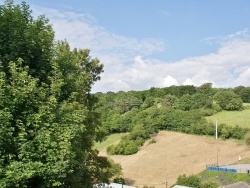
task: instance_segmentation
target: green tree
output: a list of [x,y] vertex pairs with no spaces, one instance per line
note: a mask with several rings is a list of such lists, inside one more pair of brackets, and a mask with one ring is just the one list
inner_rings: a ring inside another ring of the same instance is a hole
[[187,111],[193,109],[193,108],[195,104],[193,99],[191,95],[187,94],[184,95],[178,100],[177,101],[175,104],[176,108],[182,110]]
[[54,32],[48,20],[44,16],[40,16],[36,19],[32,19],[31,12],[32,12],[27,4],[23,2],[19,5],[15,5],[13,0],[7,0],[4,5],[0,5],[0,58],[2,62],[3,68],[8,78],[8,63],[11,61],[15,61],[19,58],[23,58],[23,66],[28,65],[29,67],[29,73],[34,77],[39,78],[38,82],[47,80],[47,75],[52,71],[51,60],[53,53]]
[[233,90],[236,94],[240,96],[244,103],[250,103],[250,87],[238,86],[239,87],[235,87]]
[[241,98],[232,91],[229,91],[223,90],[218,92],[217,92],[214,97],[215,102],[223,109],[226,110],[238,110],[242,108],[243,104],[243,102]]
[[0,126],[0,187],[28,187],[92,187],[93,183],[101,181],[107,181],[121,170],[113,162],[103,157],[99,157],[97,152],[92,149],[93,143],[102,139],[103,131],[100,125],[100,116],[96,111],[97,99],[90,93],[92,85],[99,79],[103,68],[98,59],[90,59],[89,50],[71,49],[66,41],[54,43],[53,32],[46,18],[40,17],[35,21],[27,4],[14,5],[13,1],[9,0],[0,6]]
[[172,95],[165,95],[167,96],[163,97],[162,106],[165,107],[172,107],[177,99],[178,98]]
[[150,107],[154,105],[155,101],[155,98],[153,97],[149,97],[145,98],[145,99],[142,105],[141,104],[142,109],[145,109]]
[[207,83],[203,84],[200,86],[196,88],[197,92],[203,94],[208,95],[208,96],[212,94],[212,83]]

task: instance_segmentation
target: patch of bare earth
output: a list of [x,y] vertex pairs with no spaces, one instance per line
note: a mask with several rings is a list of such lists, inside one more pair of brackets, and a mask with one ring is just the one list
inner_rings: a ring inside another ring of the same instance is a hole
[[[138,187],[143,187],[143,185],[153,186],[156,188],[166,188],[166,181],[169,188],[173,183],[175,183],[179,175],[185,174],[187,175],[196,174],[204,170],[208,164],[216,164],[218,159],[219,165],[237,162],[240,155],[243,158],[250,156],[250,149],[245,145],[230,141],[215,140],[215,138],[211,138],[184,134],[175,132],[161,131],[154,137],[155,143],[143,146],[139,152],[133,155],[125,156],[120,155],[110,156],[114,161],[122,165],[124,177],[131,185]],[[106,154],[101,151],[102,156]],[[218,149],[218,156],[217,153],[217,147]]]

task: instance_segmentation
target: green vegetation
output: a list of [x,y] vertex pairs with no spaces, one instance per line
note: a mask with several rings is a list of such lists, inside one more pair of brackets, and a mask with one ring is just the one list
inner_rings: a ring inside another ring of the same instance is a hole
[[219,184],[220,186],[230,184],[235,183],[239,181],[243,181],[247,183],[248,184],[250,184],[250,177],[248,174],[244,173],[238,173],[222,172],[216,171],[206,170],[197,175],[201,178],[201,181],[205,183],[206,182],[214,182]]
[[180,176],[179,176],[177,180],[176,185],[180,185],[185,186],[199,188],[217,188],[218,186],[218,184],[217,183],[212,181],[208,181],[202,182],[202,178],[200,176],[194,175],[186,176],[185,174]]
[[[101,115],[101,121],[104,127],[109,134],[120,133],[128,133],[126,136],[122,137],[120,142],[109,146],[107,149],[108,154],[123,154],[127,155],[136,153],[144,143],[147,140],[155,133],[161,130],[166,130],[182,132],[190,134],[205,135],[215,136],[215,119],[216,115],[224,112],[231,113],[240,113],[250,112],[243,104],[243,99],[235,93],[233,89],[228,89],[212,88],[212,84],[206,83],[198,87],[190,86],[174,86],[163,88],[153,88],[143,91],[131,91],[125,92],[121,91],[116,93],[112,92],[102,93],[96,93],[95,95],[99,100],[99,105],[97,110]],[[243,140],[244,136],[249,130],[248,126],[243,127],[219,122],[218,135],[224,139],[234,138]],[[248,91],[248,88],[240,87],[241,91]],[[242,111],[243,107],[246,109]]]
[[95,146],[94,148],[98,150],[99,151],[100,151],[115,143],[119,142],[122,136],[123,138],[123,136],[127,134],[125,133],[119,133],[115,134],[112,134],[108,136],[101,142],[97,142],[96,141]]
[[250,123],[250,109],[248,108],[245,109],[240,111],[222,111],[215,114],[211,116],[205,118],[210,122],[215,123],[216,120],[218,120],[218,123],[221,124],[225,124],[230,126],[234,126],[238,125],[240,127],[245,128],[249,127]]
[[224,110],[232,111],[234,110],[238,110],[242,109],[243,105],[243,101],[240,96],[236,94],[232,91],[228,90],[229,91],[223,90],[221,90],[216,93],[213,98],[216,103]]
[[44,15],[34,19],[28,5],[24,2],[16,6],[12,0],[6,0],[4,5],[0,5],[0,126],[0,188],[19,187],[25,188],[64,187],[90,187],[97,182],[107,182],[113,177],[120,174],[122,168],[106,157],[98,157],[98,151],[92,149],[94,142],[101,140],[104,134],[100,125],[100,115],[96,112],[97,98],[90,93],[92,85],[99,79],[103,68],[98,59],[92,59],[89,55],[89,50],[77,49],[71,50],[69,44],[65,41],[55,41],[53,29]]
[[224,172],[216,171],[206,170],[196,175],[194,175],[186,176],[185,174],[178,177],[176,184],[179,185],[194,187],[207,188],[216,188],[220,186],[231,184],[241,181],[245,182],[248,184],[250,184],[250,177],[248,174],[240,173],[236,173]]
[[[174,86],[163,88],[152,88],[146,91],[112,92],[91,94],[91,86],[100,79],[103,68],[98,59],[91,59],[89,49],[71,49],[67,41],[55,41],[52,27],[45,16],[40,16],[36,19],[33,18],[29,6],[25,3],[15,5],[13,0],[6,0],[4,4],[0,6],[0,140],[0,188],[14,187],[22,187],[26,188],[35,187],[92,187],[93,183],[107,182],[112,178],[121,178],[121,167],[109,159],[98,155],[98,151],[94,148],[94,144],[103,140],[106,135],[122,132],[119,136],[115,135],[95,147],[99,149],[108,146],[108,154],[135,154],[148,138],[161,130],[168,130],[201,135],[215,135],[214,122],[207,121],[206,116],[216,117],[216,113],[225,110],[235,113],[243,109],[243,103],[250,103],[249,92],[250,88],[241,86],[231,89],[212,88],[212,83],[206,83],[198,87],[192,86]],[[243,139],[249,130],[247,119],[243,120],[242,126],[234,126],[238,124],[236,123],[230,127],[228,122],[233,122],[232,118],[219,126],[218,135],[225,139],[232,138]],[[248,117],[250,110],[246,109],[238,113],[245,113],[243,117]],[[199,183],[198,179],[191,178],[193,182]],[[110,146],[114,141],[120,142]],[[184,181],[186,176],[179,179]]]

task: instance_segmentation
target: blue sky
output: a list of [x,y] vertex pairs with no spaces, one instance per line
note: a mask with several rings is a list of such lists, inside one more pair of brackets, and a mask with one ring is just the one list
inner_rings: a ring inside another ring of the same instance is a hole
[[153,87],[165,87],[173,85],[193,85],[198,86],[207,82],[212,82],[214,87],[234,87],[239,85],[250,86],[250,32],[250,0],[244,0],[131,0],[70,0],[26,0],[35,15],[45,14],[50,20],[53,26],[57,39],[67,39],[72,47],[91,49],[92,58],[97,57],[104,65],[104,72],[101,80],[93,86],[93,92],[101,91],[102,92],[113,91],[144,90]]

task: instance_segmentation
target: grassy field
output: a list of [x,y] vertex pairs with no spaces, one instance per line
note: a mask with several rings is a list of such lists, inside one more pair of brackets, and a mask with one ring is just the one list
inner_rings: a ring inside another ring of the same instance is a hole
[[118,134],[113,134],[109,136],[102,142],[97,142],[95,145],[95,149],[96,149],[102,152],[102,151],[106,150],[107,147],[111,145],[119,142],[121,138],[121,137],[125,135],[125,133],[122,133]]
[[211,122],[215,123],[216,120],[218,120],[218,124],[224,123],[231,126],[235,126],[237,125],[244,128],[247,127],[249,128],[250,126],[250,110],[249,108],[241,111],[222,111],[212,116],[208,117],[207,118],[208,121]]
[[[155,143],[150,144],[146,144],[141,148],[139,152],[133,155],[123,156],[125,155],[116,155],[110,156],[115,162],[120,163],[123,169],[123,173],[124,177],[129,184],[142,188],[144,185],[153,186],[156,188],[166,188],[166,181],[169,186],[175,183],[179,175],[187,174],[185,175],[197,174],[203,171],[208,164],[215,164],[217,160],[217,156],[216,154],[217,148],[219,148],[218,157],[219,165],[226,164],[234,164],[238,162],[239,154],[244,159],[250,157],[250,149],[243,143],[238,143],[231,140],[224,141],[222,140],[215,140],[214,137],[210,137],[190,135],[174,132],[162,131],[154,136]],[[104,145],[107,146],[118,141],[122,135],[113,135],[103,143],[96,147],[102,148],[100,155],[107,156]]]

